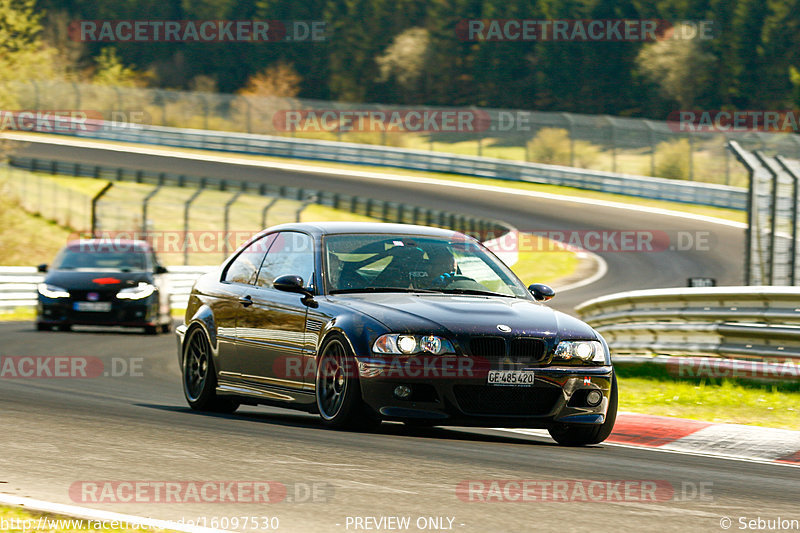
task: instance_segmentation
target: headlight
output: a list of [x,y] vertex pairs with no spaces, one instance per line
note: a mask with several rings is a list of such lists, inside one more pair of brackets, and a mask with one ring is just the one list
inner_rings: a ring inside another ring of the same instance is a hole
[[38,293],[46,297],[55,299],[58,298],[70,298],[70,293],[65,289],[52,285],[44,283],[40,283],[38,286]]
[[146,298],[154,293],[156,287],[148,283],[140,282],[138,286],[129,288],[126,288],[119,291],[116,296],[119,299],[137,300]]
[[373,345],[373,352],[381,354],[411,355],[417,353],[430,353],[436,355],[455,353],[452,343],[446,339],[437,336],[429,335],[387,334],[378,338]]
[[558,344],[554,354],[554,359],[567,360],[577,359],[588,362],[596,362],[605,363],[605,355],[602,344],[598,341],[563,341]]

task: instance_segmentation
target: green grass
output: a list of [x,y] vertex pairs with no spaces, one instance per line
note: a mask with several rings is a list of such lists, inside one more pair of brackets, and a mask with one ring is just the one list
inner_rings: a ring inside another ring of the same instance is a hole
[[684,418],[719,423],[734,423],[795,430],[800,430],[800,382],[782,383],[762,383],[724,379],[678,379],[668,374],[665,368],[642,364],[634,366],[617,365],[619,384],[619,407],[621,411]]
[[534,283],[543,283],[548,284],[570,275],[578,266],[579,260],[575,253],[564,250],[552,244],[553,242],[541,237],[536,237],[534,241],[524,240],[535,244],[529,249],[521,250],[518,254],[518,260],[511,268],[518,277],[527,285]]
[[28,214],[8,193],[0,181],[0,265],[11,266],[27,266],[50,262],[55,254],[68,240],[70,232],[54,223],[39,216]]
[[[119,526],[128,526],[134,524],[114,524],[109,521],[102,523],[96,520],[80,519],[56,514],[33,511],[20,507],[0,506],[0,520],[4,521],[8,528],[3,529],[4,533],[29,533],[33,531],[40,533],[80,532],[91,531],[118,533],[158,532],[164,532],[170,530],[143,528],[125,528]],[[115,525],[119,527],[111,527]]]

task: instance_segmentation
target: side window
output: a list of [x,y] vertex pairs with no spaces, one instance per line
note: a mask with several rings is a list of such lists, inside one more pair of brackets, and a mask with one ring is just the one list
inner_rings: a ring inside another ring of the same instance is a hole
[[255,281],[257,272],[267,250],[275,238],[276,234],[271,234],[252,243],[240,253],[228,267],[224,277],[224,281],[235,283],[251,284]]
[[271,287],[275,278],[285,275],[299,275],[307,287],[313,283],[314,267],[314,250],[312,237],[298,232],[285,231],[278,234],[268,252],[259,272],[256,284],[260,286]]

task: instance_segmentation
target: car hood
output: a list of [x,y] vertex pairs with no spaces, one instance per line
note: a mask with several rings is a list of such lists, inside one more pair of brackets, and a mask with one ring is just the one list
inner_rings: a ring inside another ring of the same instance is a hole
[[68,290],[93,290],[97,291],[110,290],[116,290],[137,285],[141,282],[152,283],[152,275],[147,272],[93,271],[56,270],[46,273],[45,282]]
[[[384,294],[357,294],[331,296],[331,301],[351,308],[370,316],[383,323],[389,330],[397,332],[426,332],[447,331],[455,335],[529,335],[545,337],[595,339],[596,335],[592,328],[580,320],[533,301],[524,299],[485,296],[388,293]],[[511,332],[501,332],[497,325],[504,325],[511,328]]]

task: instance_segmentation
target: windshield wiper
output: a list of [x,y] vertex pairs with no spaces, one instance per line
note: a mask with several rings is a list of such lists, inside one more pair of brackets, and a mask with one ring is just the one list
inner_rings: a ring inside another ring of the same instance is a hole
[[437,293],[438,291],[423,289],[402,288],[380,287],[366,287],[364,288],[334,289],[329,291],[328,294],[358,293],[363,293],[395,292],[408,293]]
[[516,298],[516,296],[488,291],[485,291],[476,289],[454,288],[449,289],[445,288],[438,290],[438,292],[452,294],[483,295],[488,296],[497,296],[511,298]]

